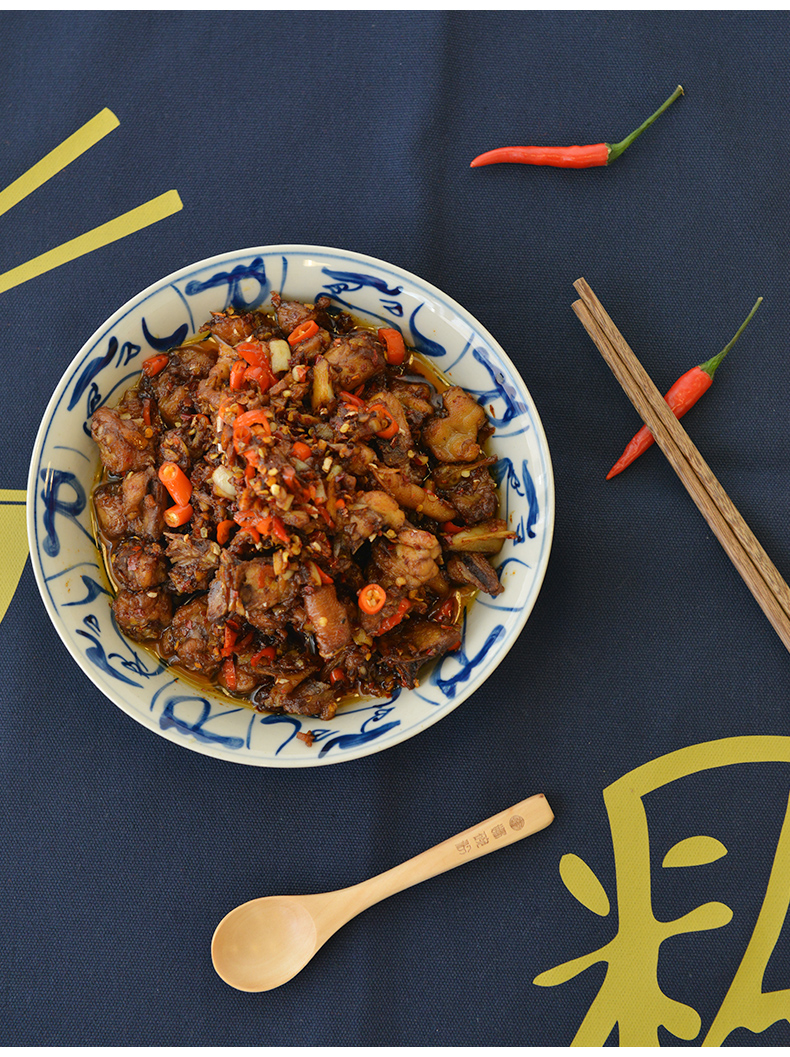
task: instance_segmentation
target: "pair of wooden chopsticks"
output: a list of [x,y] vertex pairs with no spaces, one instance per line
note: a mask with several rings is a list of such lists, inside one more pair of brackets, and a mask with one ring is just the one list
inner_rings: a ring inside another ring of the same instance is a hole
[[572,307],[653,436],[785,645],[790,651],[790,589],[704,460],[684,429],[584,278],[580,278],[573,285],[581,297]]

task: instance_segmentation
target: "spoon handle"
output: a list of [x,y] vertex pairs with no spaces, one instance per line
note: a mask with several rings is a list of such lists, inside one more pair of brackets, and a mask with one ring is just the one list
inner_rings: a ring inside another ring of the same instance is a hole
[[387,897],[430,878],[518,841],[547,827],[555,817],[544,795],[536,794],[379,875],[373,877],[345,891],[353,891],[358,902],[355,913]]

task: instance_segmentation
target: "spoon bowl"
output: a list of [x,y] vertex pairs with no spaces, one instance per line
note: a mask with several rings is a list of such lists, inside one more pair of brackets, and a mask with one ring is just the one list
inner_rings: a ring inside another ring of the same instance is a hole
[[273,989],[293,978],[310,960],[331,935],[360,912],[387,897],[457,866],[515,842],[548,826],[555,818],[543,794],[537,794],[385,872],[353,886],[329,892],[301,896],[275,895],[250,900],[230,911],[219,923],[214,933],[211,948],[214,967],[224,982],[240,991],[259,992]]
[[212,942],[212,959],[218,975],[227,983],[239,990],[253,992],[269,990],[292,978],[310,961],[318,947],[316,923],[308,906],[310,897],[270,896],[251,900],[238,906],[223,918],[216,930]]

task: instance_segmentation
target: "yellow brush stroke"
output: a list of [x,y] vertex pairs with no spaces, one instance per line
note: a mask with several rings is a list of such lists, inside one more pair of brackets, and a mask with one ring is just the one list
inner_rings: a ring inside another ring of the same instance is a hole
[[[617,1024],[620,1048],[658,1047],[660,1025],[679,1039],[695,1039],[703,1023],[697,1011],[668,997],[659,983],[659,952],[663,943],[675,936],[724,927],[732,920],[733,911],[723,903],[708,902],[676,919],[663,922],[654,917],[651,890],[651,857],[645,796],[687,776],[729,766],[765,763],[790,763],[790,737],[777,735],[746,735],[684,747],[633,769],[603,790],[612,835],[617,889],[618,934],[603,947],[540,974],[532,981],[539,986],[556,986],[574,978],[594,964],[607,963],[606,977],[572,1041],[574,1047],[603,1047]],[[790,1020],[790,989],[762,992],[765,971],[787,920],[790,898],[790,805],[789,801],[762,907],[741,964],[703,1045],[718,1046],[738,1027],[758,1034],[782,1019]],[[690,838],[677,844],[675,855],[691,866],[704,850],[709,857],[715,848],[709,839]],[[726,817],[721,824],[736,825],[735,817]],[[715,840],[716,850],[727,852],[724,844]]]
[[0,193],[0,215],[2,215],[81,155],[119,125],[119,119],[106,107]]
[[721,1047],[729,1035],[741,1026],[754,1034],[760,1034],[775,1023],[790,1018],[790,990],[763,991],[763,983],[768,964],[785,924],[790,903],[790,888],[788,881],[790,866],[790,805],[789,801],[776,850],[765,896],[759,915],[746,951],[728,992],[702,1045],[706,1047]]
[[12,288],[88,253],[92,252],[161,220],[182,209],[183,205],[177,191],[171,190],[116,218],[36,257],[22,265],[0,275],[0,294]]
[[18,585],[28,556],[28,546],[26,524],[25,492],[21,490],[0,489],[0,544],[3,550],[3,561],[0,565],[0,621],[1,623]]
[[705,865],[715,861],[727,854],[727,849],[721,842],[714,838],[702,835],[687,838],[674,845],[666,854],[662,863],[663,868],[672,868]]
[[608,916],[610,909],[610,905],[608,897],[600,881],[586,862],[577,855],[568,853],[562,856],[559,867],[560,875],[566,887],[577,900],[594,913],[600,916]]

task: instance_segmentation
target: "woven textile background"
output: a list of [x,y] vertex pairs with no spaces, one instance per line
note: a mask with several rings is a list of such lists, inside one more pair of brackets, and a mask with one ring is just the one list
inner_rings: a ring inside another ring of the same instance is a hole
[[[105,107],[119,119],[115,131],[0,217],[0,404],[5,442],[0,460],[0,576],[9,601],[0,625],[0,882],[5,917],[0,938],[0,1043],[7,1045],[218,1046],[568,1046],[594,1029],[615,1046],[634,1017],[663,1045],[697,1045],[724,1023],[727,1045],[789,1044],[790,988],[783,825],[789,789],[790,658],[657,446],[614,481],[604,475],[641,422],[571,310],[574,280],[585,275],[661,390],[726,344],[759,295],[765,303],[684,425],[784,576],[790,578],[790,96],[790,16],[784,12],[307,11],[255,12],[6,12],[0,16],[0,188],[6,187]],[[556,530],[543,592],[518,642],[490,680],[439,724],[385,752],[312,770],[258,769],[212,759],[146,731],[103,697],[69,656],[48,619],[24,552],[24,487],[37,427],[60,376],[94,330],[136,292],[190,262],[244,246],[301,242],[352,249],[408,268],[465,306],[500,342],[523,375],[546,429],[556,479]],[[540,790],[557,818],[544,833],[398,895],[346,925],[293,982],[264,996],[233,991],[214,974],[208,950],[214,926],[233,905],[260,894],[330,890],[362,880]],[[619,141],[682,83],[686,93],[611,167],[577,171],[509,165],[469,168],[476,154],[505,144]],[[9,287],[2,275],[171,190],[183,207],[123,238]],[[643,790],[650,859],[634,864],[619,837]],[[658,935],[662,926],[714,901],[732,910],[727,923]],[[615,941],[620,945],[564,981],[536,977]],[[657,957],[650,971],[623,971],[633,953],[654,943]],[[771,738],[768,758],[749,762],[753,738]],[[737,738],[731,759],[710,744]]]

